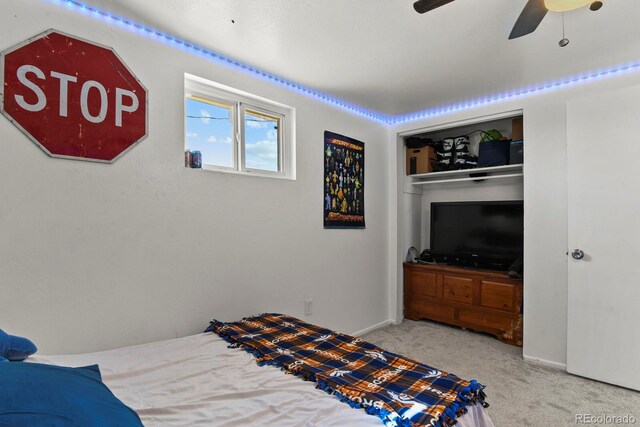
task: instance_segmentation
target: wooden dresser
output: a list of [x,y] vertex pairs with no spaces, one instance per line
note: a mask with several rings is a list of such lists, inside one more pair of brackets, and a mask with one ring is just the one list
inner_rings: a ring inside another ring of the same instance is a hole
[[413,320],[430,319],[492,334],[507,343],[522,346],[523,327],[522,312],[523,281],[509,278],[504,272],[455,267],[443,265],[432,265],[413,263],[404,263],[404,317]]

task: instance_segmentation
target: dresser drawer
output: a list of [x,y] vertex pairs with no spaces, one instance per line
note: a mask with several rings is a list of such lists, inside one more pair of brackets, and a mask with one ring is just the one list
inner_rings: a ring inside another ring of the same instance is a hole
[[514,304],[515,298],[516,287],[510,284],[500,283],[482,280],[481,285],[481,293],[480,304],[485,307],[499,309],[511,312],[514,312],[515,302]]
[[473,280],[469,278],[464,278],[452,276],[445,276],[443,278],[443,299],[456,302],[470,305],[473,304]]
[[418,298],[416,298],[411,301],[410,306],[411,312],[417,315],[418,318],[426,318],[449,323],[454,321],[455,317],[455,309],[449,306],[430,303]]
[[469,311],[461,309],[458,314],[458,320],[467,324],[473,324],[484,327],[501,330],[506,330],[510,328],[512,323],[512,319],[503,315],[484,312]]
[[416,272],[414,271],[410,273],[412,295],[418,295],[432,297],[438,297],[437,292],[437,274],[433,273]]

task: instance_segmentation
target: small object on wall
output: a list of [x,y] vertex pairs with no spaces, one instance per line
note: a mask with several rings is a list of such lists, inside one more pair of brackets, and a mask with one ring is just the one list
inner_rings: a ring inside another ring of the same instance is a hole
[[195,168],[199,169],[202,168],[202,155],[200,151],[196,150],[194,150],[191,155],[191,168]]
[[437,161],[434,146],[426,146],[421,148],[407,148],[406,153],[406,174],[409,175],[432,172]]
[[324,228],[365,228],[364,205],[364,181],[365,177],[364,170],[364,143],[354,139],[327,131],[324,132]]
[[2,52],[1,83],[4,90],[2,102],[2,113],[20,130],[50,156],[62,158],[97,162],[112,163],[147,136],[147,91],[141,83],[113,49],[54,30],[49,30]]
[[189,150],[185,150],[185,167],[190,168],[191,168],[192,160],[192,152]]

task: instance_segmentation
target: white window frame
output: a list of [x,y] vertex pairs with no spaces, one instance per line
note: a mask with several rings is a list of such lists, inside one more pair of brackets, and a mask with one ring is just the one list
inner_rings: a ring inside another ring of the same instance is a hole
[[[221,172],[243,174],[255,176],[290,179],[295,180],[295,108],[263,98],[211,81],[185,73],[185,114],[184,133],[185,149],[187,148],[186,99],[192,98],[232,105],[233,123],[234,167],[229,167],[203,164],[203,169]],[[252,111],[279,119],[280,123],[278,130],[278,159],[279,171],[246,168],[245,129],[244,115],[246,110]]]

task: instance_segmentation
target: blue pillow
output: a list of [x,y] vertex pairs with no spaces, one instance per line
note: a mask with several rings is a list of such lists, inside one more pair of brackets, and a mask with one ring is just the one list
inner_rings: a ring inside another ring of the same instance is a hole
[[0,357],[8,359],[10,361],[22,361],[37,351],[35,344],[26,338],[10,335],[0,329]]
[[74,368],[32,363],[1,363],[0,368],[0,427],[36,427],[40,426],[55,427],[142,426],[140,419],[136,413],[117,399],[103,382],[97,365],[78,368]]
[[10,336],[0,329],[0,357],[3,357],[9,352],[11,343]]

